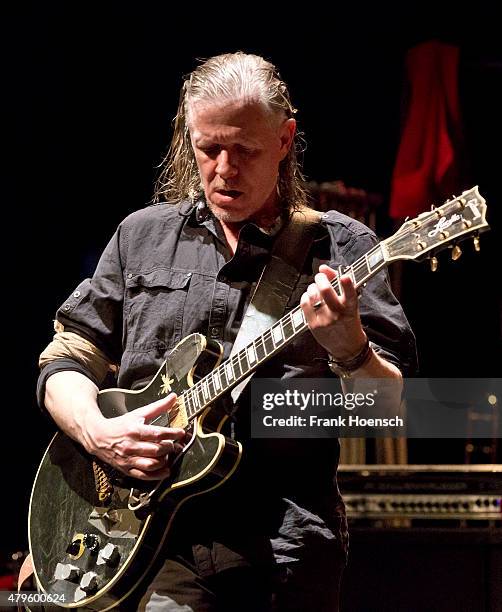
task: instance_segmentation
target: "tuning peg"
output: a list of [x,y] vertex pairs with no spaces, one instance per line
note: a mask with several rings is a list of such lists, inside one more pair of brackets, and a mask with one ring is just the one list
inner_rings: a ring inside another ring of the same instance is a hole
[[480,250],[480,240],[478,235],[475,235],[473,238],[474,247],[476,252],[479,252]]
[[433,211],[437,208],[436,207],[433,203],[431,206],[431,211]]
[[455,245],[452,250],[451,257],[453,261],[454,261],[458,260],[461,256],[462,255],[462,251],[458,245]]
[[435,272],[438,268],[438,259],[434,256],[433,256],[429,258],[430,262],[430,267],[432,272]]

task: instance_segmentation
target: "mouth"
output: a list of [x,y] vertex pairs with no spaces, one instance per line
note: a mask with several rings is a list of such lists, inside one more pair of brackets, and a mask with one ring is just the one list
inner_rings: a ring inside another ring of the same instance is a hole
[[230,202],[234,201],[240,197],[244,193],[238,190],[217,189],[215,194],[218,194],[219,198],[222,202]]

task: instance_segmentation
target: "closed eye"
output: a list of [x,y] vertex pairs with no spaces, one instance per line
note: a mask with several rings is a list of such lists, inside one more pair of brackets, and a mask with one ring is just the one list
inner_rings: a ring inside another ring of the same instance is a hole
[[251,147],[247,147],[242,145],[238,145],[238,149],[241,154],[248,156],[250,156],[257,152],[257,150]]
[[221,149],[222,148],[218,145],[211,145],[213,146],[204,147],[200,147],[200,150],[205,154],[210,157],[216,156],[220,151]]

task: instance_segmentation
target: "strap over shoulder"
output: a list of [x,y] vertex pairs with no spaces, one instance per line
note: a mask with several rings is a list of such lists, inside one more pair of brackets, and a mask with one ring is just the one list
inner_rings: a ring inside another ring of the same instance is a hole
[[[279,233],[272,250],[271,259],[263,271],[244,317],[231,352],[232,356],[249,344],[268,329],[282,317],[293,290],[298,281],[317,231],[322,214],[318,211],[303,206],[291,213],[287,222]],[[234,403],[238,398],[242,391],[253,375],[252,374],[235,386],[231,393]]]

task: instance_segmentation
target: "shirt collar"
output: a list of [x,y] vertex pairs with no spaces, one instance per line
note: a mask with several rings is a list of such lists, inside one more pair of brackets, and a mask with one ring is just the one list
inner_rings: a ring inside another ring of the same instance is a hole
[[[189,218],[191,225],[197,226],[204,225],[214,233],[218,233],[216,230],[216,219],[211,212],[204,199],[201,199],[194,204],[187,202],[188,206],[185,205],[184,212],[179,214],[185,214]],[[244,225],[242,229],[249,226],[253,227],[264,235],[271,238],[275,237],[284,226],[286,219],[286,215],[280,214],[276,219],[272,226],[268,228],[262,228],[252,221]]]

